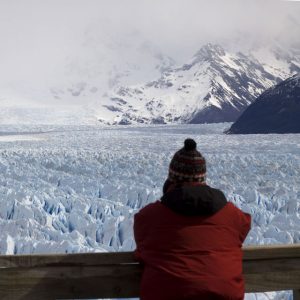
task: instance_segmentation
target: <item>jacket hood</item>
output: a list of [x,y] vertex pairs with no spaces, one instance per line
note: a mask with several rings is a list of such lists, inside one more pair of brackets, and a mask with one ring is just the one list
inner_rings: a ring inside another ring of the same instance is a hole
[[224,207],[228,203],[224,195],[220,190],[212,188],[206,185],[198,185],[196,186],[184,186],[176,187],[163,195],[161,199],[161,203],[169,208],[175,212],[183,215],[192,216],[206,216],[213,215]]

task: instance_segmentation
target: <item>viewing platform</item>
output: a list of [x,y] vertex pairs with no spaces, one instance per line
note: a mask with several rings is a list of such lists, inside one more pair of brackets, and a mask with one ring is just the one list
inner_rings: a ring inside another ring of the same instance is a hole
[[[139,263],[134,260],[133,252],[118,252],[114,253],[89,253],[67,254],[31,255],[10,255],[0,256],[0,300],[38,300],[71,299],[126,298],[139,297],[139,287],[142,269]],[[246,293],[286,290],[293,290],[293,300],[300,300],[300,244],[288,245],[254,246],[244,248],[243,270],[246,283]]]

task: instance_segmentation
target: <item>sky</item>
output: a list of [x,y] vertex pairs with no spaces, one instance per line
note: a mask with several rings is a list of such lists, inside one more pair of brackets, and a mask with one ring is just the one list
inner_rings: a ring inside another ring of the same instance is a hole
[[102,57],[109,57],[106,52],[114,52],[114,57],[123,55],[124,48],[118,49],[118,43],[131,43],[135,38],[151,42],[158,49],[163,53],[175,59],[178,63],[182,63],[189,59],[205,42],[229,39],[241,32],[245,42],[249,40],[248,36],[268,40],[272,40],[279,35],[285,37],[288,42],[295,41],[295,32],[290,30],[291,23],[300,37],[300,26],[297,18],[300,14],[300,1],[256,0],[142,0],[38,0],[0,0],[0,36],[1,40],[0,53],[0,86],[9,85],[19,88],[23,86],[42,86],[64,81],[64,76],[69,76],[66,70],[66,65],[71,61],[96,54]]

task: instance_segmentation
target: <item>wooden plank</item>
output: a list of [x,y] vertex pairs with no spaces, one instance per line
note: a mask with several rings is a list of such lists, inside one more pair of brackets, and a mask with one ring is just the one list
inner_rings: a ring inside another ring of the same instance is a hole
[[[90,266],[108,264],[131,263],[136,263],[134,259],[133,252],[117,252],[113,253],[89,253],[67,254],[58,254],[36,255],[10,255],[0,256],[0,267],[38,267],[58,265],[78,266],[79,265]],[[244,255],[244,260],[253,260],[266,259],[279,258],[300,257],[300,244],[296,244],[292,245],[282,245],[260,246],[243,247]]]
[[268,245],[252,246],[248,246],[243,248],[243,256],[244,260],[253,260],[266,259],[279,258],[300,257],[300,244],[291,244],[287,245]]
[[[300,273],[300,258],[287,258],[283,259],[279,258],[281,259],[260,260],[256,261],[252,260],[253,261],[244,261],[243,264],[243,273],[246,274],[269,273],[267,272],[277,272],[279,271],[283,273],[291,271],[299,271]],[[300,282],[299,280],[299,284],[300,286]]]
[[84,299],[107,298],[128,298],[138,296],[141,274],[141,268],[137,265],[123,265],[117,266],[103,265],[105,266],[87,267],[61,267],[39,268],[24,268],[20,269],[14,268],[0,269],[0,300],[16,300],[65,299]]
[[56,266],[54,265],[63,266],[90,266],[112,264],[133,263],[137,263],[134,258],[133,252],[117,252],[113,253],[88,253],[66,254],[56,254],[34,255],[8,255],[0,256],[0,267],[33,267]]
[[289,258],[300,257],[300,244],[292,244],[288,245],[274,245],[252,246],[248,246],[243,248],[244,259],[247,260],[269,259],[276,258]]
[[246,284],[246,288],[247,292],[253,292],[272,291],[285,290],[300,289],[300,258],[281,258],[277,259],[251,260],[247,260],[243,262],[243,271]]

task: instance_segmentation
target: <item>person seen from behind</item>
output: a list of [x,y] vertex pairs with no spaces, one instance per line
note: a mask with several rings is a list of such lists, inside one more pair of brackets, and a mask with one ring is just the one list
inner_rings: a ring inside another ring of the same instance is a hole
[[176,152],[170,163],[168,177],[163,187],[163,195],[160,200],[150,204],[140,210],[134,217],[134,235],[136,243],[135,258],[144,265],[140,289],[140,299],[145,300],[216,300],[220,299],[240,300],[244,299],[244,281],[242,273],[242,244],[250,229],[251,219],[250,215],[243,212],[225,198],[224,194],[219,190],[213,188],[206,184],[206,160],[197,149],[197,143],[191,139],[186,139],[183,148]]

